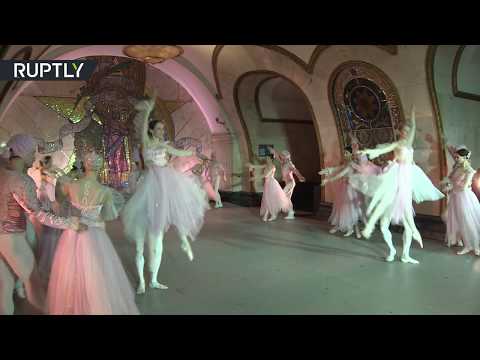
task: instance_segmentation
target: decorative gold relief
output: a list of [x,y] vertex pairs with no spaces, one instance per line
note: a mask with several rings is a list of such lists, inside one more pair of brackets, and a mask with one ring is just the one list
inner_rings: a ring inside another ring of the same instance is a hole
[[136,59],[140,61],[148,63],[153,64],[161,63],[169,59],[172,59],[179,56],[183,54],[183,48],[178,46],[170,45],[132,45],[124,48],[123,53],[128,56]]

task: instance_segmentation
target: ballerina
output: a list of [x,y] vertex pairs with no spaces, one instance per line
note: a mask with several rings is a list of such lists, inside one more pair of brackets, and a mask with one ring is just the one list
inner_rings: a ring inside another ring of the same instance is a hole
[[9,151],[9,159],[15,163],[21,171],[13,171],[5,167],[0,168],[0,217],[0,278],[0,314],[13,314],[14,308],[12,295],[15,287],[15,278],[25,285],[26,296],[31,304],[43,310],[43,295],[37,291],[42,289],[33,287],[36,271],[34,256],[31,248],[28,244],[25,236],[27,215],[35,216],[42,224],[61,229],[71,229],[75,231],[83,231],[88,227],[80,222],[78,217],[63,218],[57,216],[50,211],[43,209],[36,196],[34,181],[26,173],[26,169],[32,165],[37,144],[31,135],[19,134],[12,137],[7,144]]
[[400,260],[405,263],[418,264],[419,262],[410,256],[410,249],[412,238],[418,242],[423,249],[423,244],[421,236],[414,222],[414,215],[413,202],[434,201],[442,199],[444,195],[436,188],[422,170],[413,162],[413,143],[416,129],[415,110],[412,106],[410,124],[405,124],[400,133],[400,139],[394,143],[378,145],[375,149],[360,150],[360,154],[367,155],[371,160],[393,151],[395,157],[383,171],[381,175],[376,176],[357,174],[350,177],[350,184],[355,188],[371,198],[367,211],[368,220],[362,234],[366,239],[370,238],[376,223],[380,219],[380,227],[384,240],[387,244],[389,251],[386,261],[390,262],[394,260],[396,252],[392,242],[392,235],[389,229],[390,224],[400,224],[404,226],[403,239],[403,252]]
[[353,151],[352,146],[347,146],[344,150],[345,165],[339,167],[323,169],[318,174],[327,177],[321,181],[321,186],[325,186],[327,183],[339,180],[338,184],[335,190],[335,197],[329,222],[334,227],[329,231],[332,235],[338,231],[345,232],[344,237],[350,237],[355,230],[357,238],[361,238],[360,230],[358,224],[362,217],[363,199],[358,192],[348,183],[348,178],[356,172],[355,165],[353,158]]
[[[306,180],[293,163],[291,159],[291,155],[289,151],[285,150],[281,152],[277,152],[274,148],[270,147],[268,149],[281,164],[282,174],[282,179],[285,183],[283,190],[290,200],[291,200],[293,193],[296,184],[294,174],[298,178],[300,182],[305,182]],[[293,205],[292,208],[285,218],[286,219],[295,219]]]
[[[37,197],[44,209],[52,211],[58,215],[61,215],[53,208],[57,208],[56,203],[55,194],[56,182],[61,170],[57,169],[53,166],[51,156],[45,156],[39,163],[39,167],[35,169],[34,173],[29,174],[37,183]],[[36,231],[37,243],[36,253],[38,262],[39,271],[43,281],[48,285],[48,280],[57,242],[61,234],[61,230],[52,228],[47,226],[43,226],[37,222],[35,227]]]
[[[293,206],[291,201],[285,193],[278,182],[275,177],[276,168],[273,163],[273,155],[271,155],[266,158],[266,165],[257,165],[247,164],[247,167],[251,170],[255,169],[259,170],[263,170],[263,178],[265,179],[263,193],[261,203],[260,215],[261,215],[264,222],[276,220],[280,212],[288,213],[292,210]],[[249,180],[253,181],[258,180],[258,178],[254,176]]]
[[154,106],[154,100],[140,101],[136,106],[138,113],[135,120],[136,125],[141,128],[141,138],[146,169],[141,180],[137,185],[136,191],[127,203],[121,216],[127,237],[136,242],[136,263],[139,280],[137,294],[145,294],[144,263],[144,244],[147,237],[149,251],[150,288],[167,289],[168,287],[157,281],[163,250],[163,237],[171,225],[175,226],[181,240],[181,248],[187,255],[191,262],[194,258],[189,239],[194,240],[203,226],[204,215],[209,206],[206,195],[196,182],[190,177],[174,169],[169,163],[169,156],[194,156],[192,151],[180,150],[176,149],[163,140],[164,124],[157,120],[149,121],[149,116]]
[[125,272],[121,262],[105,230],[105,221],[111,221],[118,217],[124,202],[122,195],[111,188],[100,184],[97,179],[103,164],[103,159],[93,151],[86,154],[84,158],[85,176],[80,180],[61,184],[61,190],[69,200],[73,212],[79,213],[83,222],[90,226],[86,232],[76,233],[70,230],[65,230],[60,237],[53,262],[47,297],[48,313],[56,315],[135,315],[139,313],[136,305],[134,292]]
[[208,178],[211,185],[213,185],[213,189],[215,196],[215,208],[222,208],[223,206],[221,199],[221,196],[219,192],[220,183],[223,178],[224,183],[227,181],[225,169],[221,163],[216,160],[216,156],[215,152],[212,152],[210,160],[207,160],[208,166],[207,170],[208,172],[207,178]]
[[476,172],[472,167],[470,161],[471,153],[469,149],[464,146],[448,146],[448,150],[455,161],[453,168],[447,178],[442,181],[448,200],[446,216],[446,241],[449,247],[453,245],[465,246],[461,251],[457,252],[458,255],[464,255],[474,250],[476,256],[480,256],[480,204],[476,196],[472,190],[472,181]]

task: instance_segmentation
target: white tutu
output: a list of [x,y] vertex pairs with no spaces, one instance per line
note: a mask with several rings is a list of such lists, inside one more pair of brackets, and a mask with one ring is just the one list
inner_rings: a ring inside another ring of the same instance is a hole
[[461,240],[463,241],[465,246],[474,249],[479,249],[480,235],[480,204],[476,196],[471,189],[466,189],[463,191],[453,192],[449,195],[446,219],[447,232],[446,233],[446,241],[449,246],[455,245]]
[[356,189],[371,198],[367,211],[367,217],[371,214],[373,210],[380,202],[388,204],[387,209],[391,216],[393,224],[400,224],[403,218],[405,212],[409,207],[413,213],[413,205],[412,200],[418,203],[426,201],[434,201],[442,199],[444,196],[432,183],[422,170],[417,165],[410,163],[401,163],[394,160],[380,175],[376,176],[356,174],[350,177],[350,184]]
[[203,226],[204,214],[209,208],[206,194],[192,178],[168,166],[151,166],[137,185],[136,191],[127,203],[121,216],[126,235],[132,240],[145,237],[147,231],[155,236],[165,233],[171,225],[175,226],[179,234],[189,236],[193,241]]
[[285,193],[280,185],[277,180],[273,177],[266,177],[264,187],[261,203],[260,215],[262,216],[266,214],[267,210],[271,216],[275,217],[281,212],[287,213],[292,210],[293,206],[291,201]]

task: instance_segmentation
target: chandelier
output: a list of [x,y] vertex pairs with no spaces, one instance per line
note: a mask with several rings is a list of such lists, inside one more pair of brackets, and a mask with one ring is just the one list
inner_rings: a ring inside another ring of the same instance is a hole
[[123,49],[124,54],[129,57],[134,58],[140,61],[152,64],[162,63],[166,60],[174,58],[179,56],[183,54],[183,50],[180,46],[168,45],[130,45]]

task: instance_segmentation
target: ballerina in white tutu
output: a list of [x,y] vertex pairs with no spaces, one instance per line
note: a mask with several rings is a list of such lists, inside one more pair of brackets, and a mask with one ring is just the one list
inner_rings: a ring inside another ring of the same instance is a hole
[[441,182],[448,197],[448,202],[446,216],[446,241],[449,247],[454,245],[465,246],[462,250],[456,253],[460,256],[474,251],[476,256],[480,256],[480,204],[476,196],[472,190],[472,181],[476,172],[472,167],[470,163],[471,152],[464,146],[448,146],[448,150],[455,161],[453,168],[448,177]]
[[161,284],[157,281],[163,250],[163,241],[164,235],[172,224],[176,229],[181,240],[181,248],[192,262],[194,256],[188,239],[194,240],[203,226],[204,216],[209,206],[205,193],[194,179],[174,169],[169,163],[169,156],[192,156],[194,152],[176,149],[163,140],[164,128],[163,123],[157,120],[148,122],[150,114],[154,107],[154,99],[140,101],[136,106],[138,113],[134,121],[141,132],[143,153],[146,169],[141,179],[136,186],[136,191],[127,203],[122,214],[122,219],[127,237],[136,242],[136,263],[139,279],[137,293],[142,295],[145,291],[144,266],[144,245],[147,238],[149,251],[150,288],[167,289],[167,286]]
[[350,177],[350,184],[355,188],[371,198],[367,211],[368,220],[362,234],[366,239],[370,238],[376,224],[379,219],[383,237],[389,248],[389,253],[386,260],[390,262],[394,260],[396,252],[392,242],[392,235],[389,229],[390,224],[400,224],[404,226],[403,241],[403,252],[400,261],[407,263],[418,264],[419,262],[410,256],[410,249],[412,237],[423,247],[422,239],[414,221],[414,215],[413,202],[434,201],[442,199],[444,195],[436,188],[425,174],[413,161],[413,144],[416,126],[414,108],[412,108],[410,123],[405,125],[400,134],[400,139],[394,143],[378,145],[375,149],[360,150],[361,154],[366,155],[371,159],[390,152],[394,151],[394,159],[383,171],[382,175],[374,176],[357,174]]
[[[265,179],[263,193],[261,203],[260,215],[261,215],[264,222],[276,220],[280,212],[287,214],[292,210],[293,206],[291,201],[285,193],[278,182],[275,177],[276,168],[273,163],[273,156],[267,156],[265,165],[258,165],[246,164],[250,170],[256,169],[263,170],[263,178]],[[258,180],[258,177],[253,177],[249,180],[253,181]]]
[[70,202],[73,212],[80,214],[82,222],[88,225],[88,230],[80,233],[69,230],[65,230],[59,239],[52,266],[47,296],[48,313],[56,315],[135,315],[139,314],[135,301],[134,291],[128,279],[121,262],[105,230],[105,221],[110,221],[118,217],[124,202],[122,195],[111,188],[100,184],[96,178],[103,165],[103,159],[94,152],[90,152],[84,157],[85,176],[77,181],[61,183],[62,190]]

